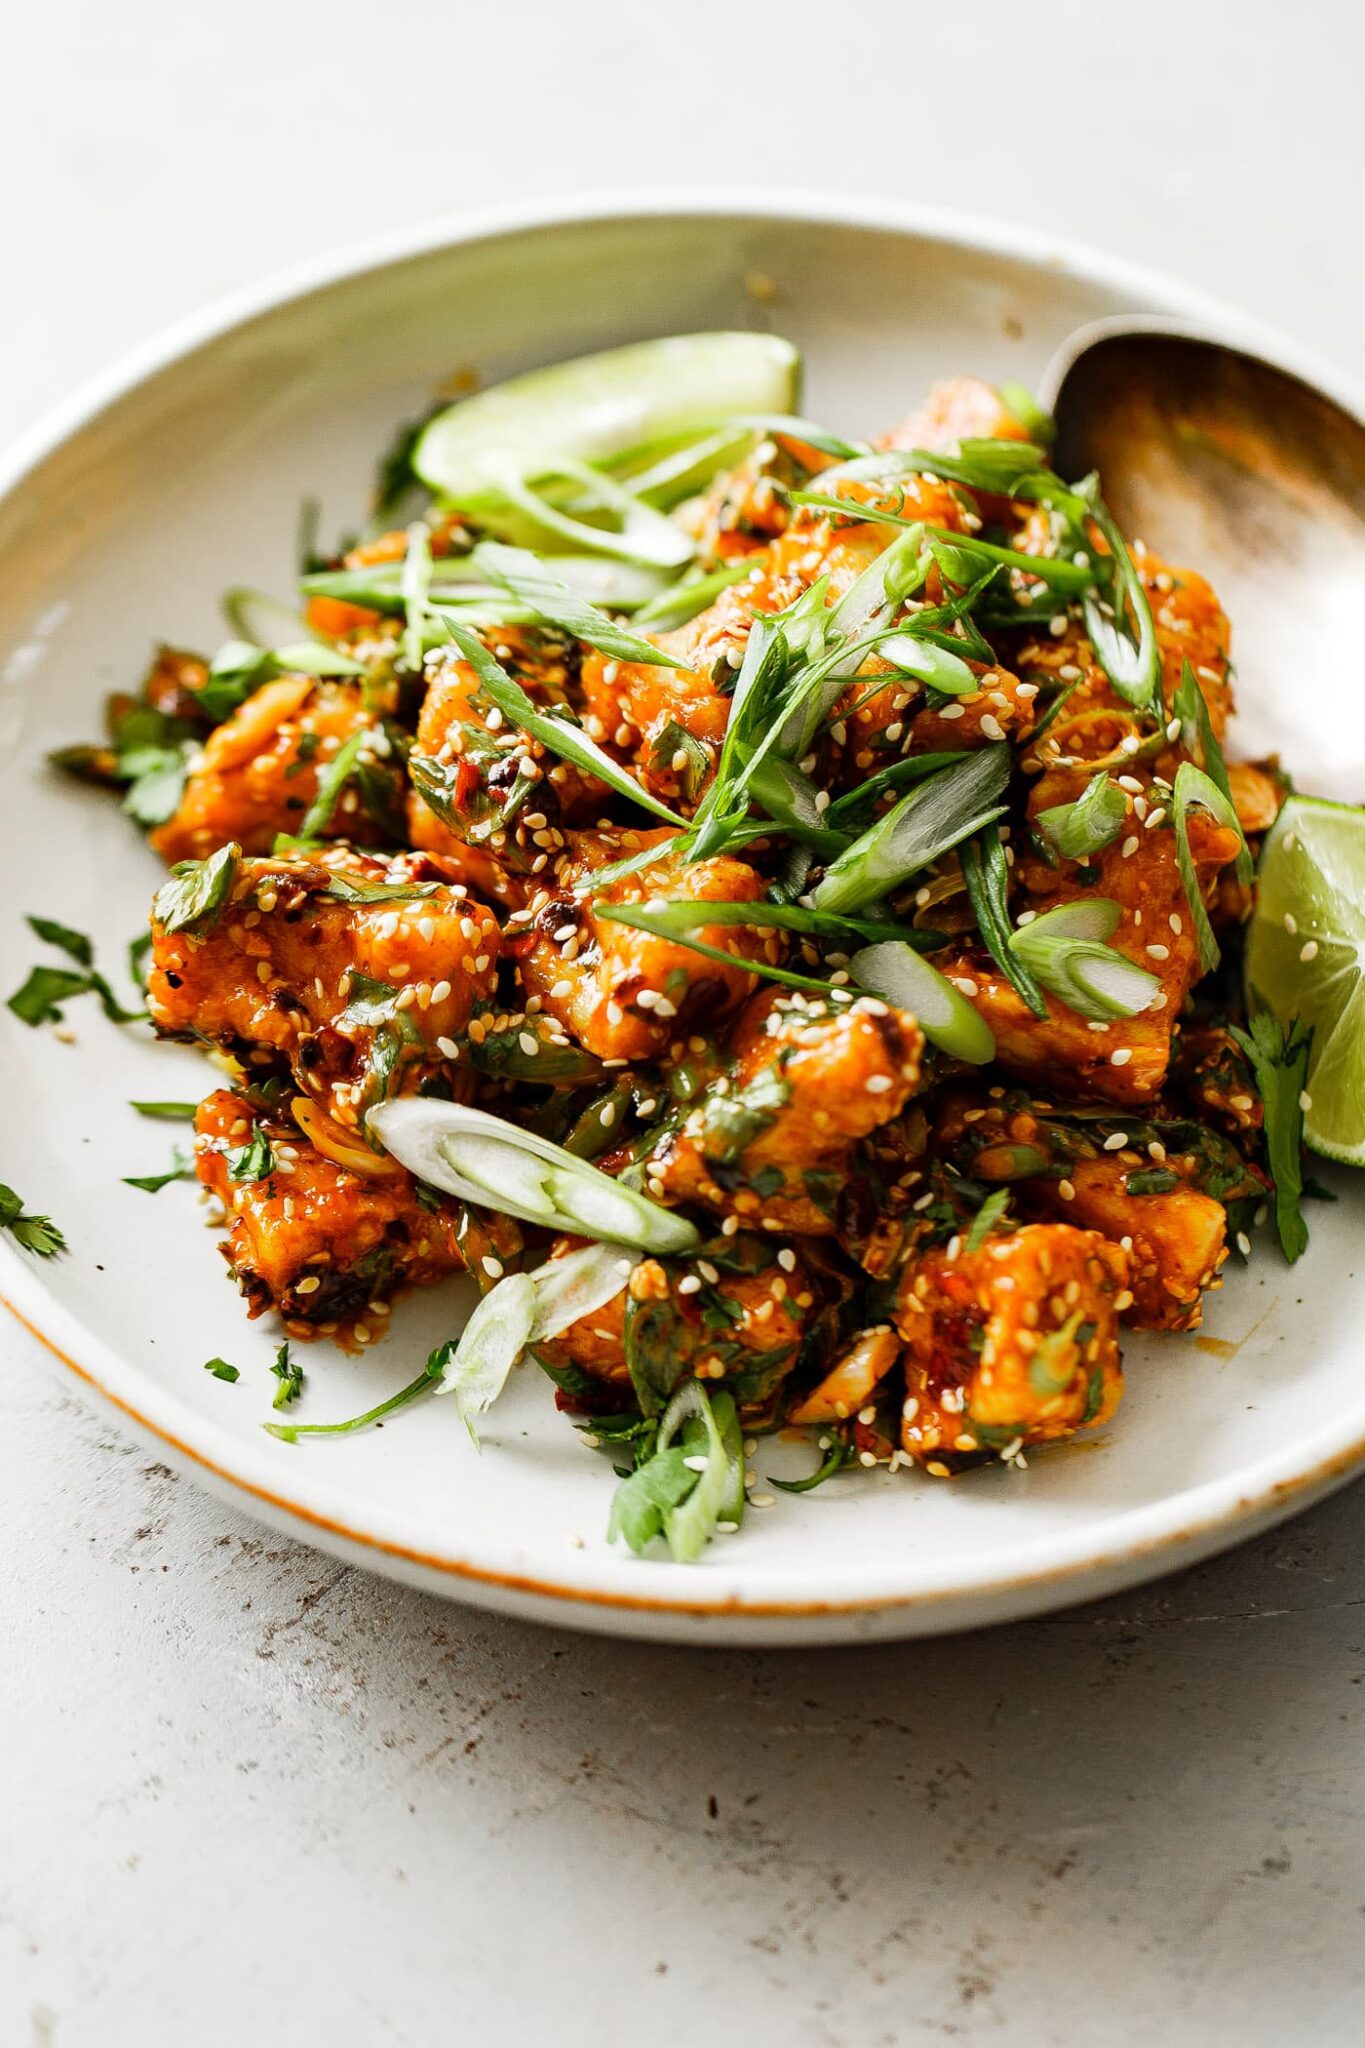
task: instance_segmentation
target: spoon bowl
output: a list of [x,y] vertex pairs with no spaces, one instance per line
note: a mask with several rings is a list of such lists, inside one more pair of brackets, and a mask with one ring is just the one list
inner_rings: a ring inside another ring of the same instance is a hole
[[1359,607],[1365,588],[1365,424],[1325,393],[1265,358],[1169,322],[1119,317],[1082,329],[1053,357],[1042,394],[1057,420],[1056,468],[1070,478],[1098,469],[1106,501],[1126,534],[1140,539],[1173,566],[1198,564],[1233,621],[1238,713],[1231,739],[1238,756],[1257,759],[1284,733],[1287,702],[1297,728],[1292,761],[1300,786],[1347,802],[1365,801],[1365,638],[1359,630]]

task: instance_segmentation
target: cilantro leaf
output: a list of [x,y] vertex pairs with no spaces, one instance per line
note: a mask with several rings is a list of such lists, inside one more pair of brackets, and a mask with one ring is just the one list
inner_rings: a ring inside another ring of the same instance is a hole
[[0,1183],[0,1228],[8,1229],[22,1248],[39,1257],[47,1258],[67,1250],[67,1243],[63,1233],[48,1217],[24,1212],[22,1200],[13,1189]]
[[62,1015],[61,1004],[72,997],[90,992],[92,979],[89,974],[67,969],[35,967],[22,985],[9,996],[6,1006],[31,1028],[46,1022],[60,1022]]
[[195,1171],[192,1157],[179,1147],[174,1147],[171,1167],[163,1173],[139,1177],[124,1177],[124,1184],[149,1193],[155,1193],[174,1181],[194,1179]]
[[229,894],[241,855],[241,847],[230,841],[206,860],[181,862],[172,867],[171,878],[157,891],[152,912],[167,934],[191,928],[208,929],[215,922]]
[[269,1177],[275,1170],[275,1158],[265,1130],[258,1126],[246,1144],[228,1157],[227,1168],[229,1179],[238,1182],[258,1182]]
[[292,1362],[289,1345],[287,1341],[280,1346],[270,1370],[280,1382],[273,1399],[272,1406],[276,1409],[282,1409],[296,1399],[302,1391],[305,1376],[302,1366]]
[[53,920],[29,914],[25,921],[40,939],[63,950],[81,966],[89,969],[93,964],[93,944],[88,936]]
[[1281,1248],[1291,1264],[1307,1249],[1308,1231],[1301,1209],[1302,1194],[1303,1098],[1313,1031],[1294,1019],[1287,1034],[1267,1010],[1252,1016],[1249,1031],[1230,1025],[1231,1034],[1247,1058],[1263,1105],[1267,1164],[1275,1189],[1275,1222]]

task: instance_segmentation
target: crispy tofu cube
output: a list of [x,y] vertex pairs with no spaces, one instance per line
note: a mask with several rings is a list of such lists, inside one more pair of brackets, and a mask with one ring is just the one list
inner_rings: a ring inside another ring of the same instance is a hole
[[[580,1319],[559,1336],[536,1349],[561,1382],[568,1405],[593,1405],[587,1389],[573,1385],[580,1374],[627,1400],[633,1384],[649,1410],[661,1409],[676,1383],[688,1375],[728,1386],[742,1405],[763,1404],[791,1371],[822,1299],[811,1270],[795,1248],[783,1264],[770,1240],[745,1233],[713,1241],[689,1259],[645,1259],[635,1266],[627,1286],[605,1306]],[[566,1238],[556,1244],[554,1256],[576,1249],[578,1240]]]
[[[377,729],[355,683],[288,674],[261,686],[209,735],[189,772],[176,814],[150,836],[155,850],[169,863],[206,856],[234,840],[249,854],[269,854],[277,834],[295,834],[317,794],[319,776],[346,741],[359,731]],[[356,786],[344,787],[323,831],[327,837],[343,837],[362,844],[382,843],[395,835],[369,813]],[[394,773],[395,802],[401,792]],[[387,744],[379,733],[375,746]]]
[[[726,962],[713,961],[681,943],[594,915],[593,903],[646,903],[649,899],[758,902],[766,886],[753,868],[729,855],[686,864],[668,852],[669,830],[638,832],[613,828],[569,834],[569,847],[556,864],[547,898],[526,922],[510,921],[506,945],[517,956],[523,987],[588,1050],[601,1058],[637,1061],[657,1058],[680,1036],[716,1025],[755,985],[745,960],[780,958],[780,935],[737,926],[704,926],[690,936],[725,953]],[[598,895],[579,894],[575,888],[600,869],[653,844],[661,848],[658,861],[609,885]]]
[[[226,1089],[204,1099],[196,1116],[195,1164],[199,1180],[221,1200],[230,1223],[222,1251],[254,1317],[278,1312],[293,1336],[315,1336],[323,1326],[353,1335],[358,1323],[375,1336],[384,1328],[381,1315],[365,1313],[374,1302],[386,1303],[403,1287],[430,1284],[451,1274],[467,1272],[486,1288],[485,1257],[499,1264],[517,1255],[521,1238],[515,1223],[425,1191],[390,1158],[369,1154],[352,1135],[313,1127],[331,1154],[319,1150],[283,1112],[268,1117]],[[244,1157],[264,1141],[267,1170],[255,1179],[243,1176]]]
[[442,878],[440,864],[428,856],[407,854],[384,862],[341,849],[315,858],[241,859],[225,903],[210,927],[167,931],[155,920],[147,1000],[159,1033],[207,1041],[256,1065],[271,1055],[288,1060],[301,1087],[324,1102],[330,1116],[353,1129],[376,1094],[389,1092],[397,1075],[444,1064],[478,1006],[491,1000],[495,987],[500,932],[494,913]]
[[707,1087],[679,1130],[665,1139],[649,1170],[668,1200],[699,1205],[748,1224],[810,1236],[833,1236],[852,1149],[858,1141],[899,1114],[919,1082],[923,1038],[915,1019],[871,997],[841,1004],[793,991],[758,994],[743,1010],[729,1039],[725,1072]]
[[1130,1301],[1128,1255],[1098,1233],[1061,1224],[1036,1224],[988,1237],[978,1249],[968,1252],[959,1238],[923,1254],[908,1266],[898,1291],[895,1321],[906,1344],[902,1448],[936,1476],[947,1476],[959,1460],[990,1451],[1014,1454],[1020,1446],[1051,1441],[1110,1418],[1122,1394],[1122,1377],[1117,1338],[1118,1316]]

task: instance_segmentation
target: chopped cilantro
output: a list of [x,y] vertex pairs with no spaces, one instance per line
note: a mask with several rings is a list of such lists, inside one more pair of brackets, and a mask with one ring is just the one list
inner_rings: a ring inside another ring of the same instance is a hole
[[240,1380],[240,1372],[238,1368],[219,1357],[215,1357],[205,1362],[203,1369],[218,1379],[230,1383]]
[[227,1168],[229,1179],[238,1182],[258,1182],[270,1176],[275,1171],[275,1158],[265,1130],[258,1126],[246,1144],[228,1157]]
[[1007,1188],[1001,1188],[988,1195],[979,1207],[967,1234],[965,1248],[969,1253],[980,1248],[996,1224],[1005,1214],[1009,1206],[1010,1192]]
[[29,914],[25,920],[36,935],[47,943],[58,947],[85,968],[92,967],[94,958],[92,941],[88,936],[53,920]]
[[139,1177],[124,1177],[124,1184],[149,1193],[155,1193],[175,1181],[192,1179],[196,1176],[192,1157],[177,1146],[173,1151],[171,1167],[162,1173]]
[[11,1188],[0,1183],[0,1228],[7,1229],[22,1248],[39,1257],[48,1258],[65,1251],[68,1247],[63,1233],[47,1216],[25,1213],[22,1200]]
[[1291,1264],[1307,1249],[1308,1231],[1300,1206],[1302,1197],[1303,1099],[1313,1032],[1294,1019],[1287,1035],[1269,1012],[1261,1011],[1251,1019],[1249,1031],[1230,1026],[1231,1034],[1250,1064],[1263,1107],[1267,1164],[1275,1189],[1275,1222],[1281,1248]]
[[171,879],[161,886],[154,900],[153,913],[167,934],[184,929],[209,929],[216,920],[229,894],[241,855],[241,847],[230,841],[206,860],[181,862],[172,867]]
[[277,1410],[286,1407],[298,1397],[304,1385],[304,1369],[291,1359],[289,1343],[287,1341],[280,1346],[270,1370],[280,1383],[273,1398],[272,1405]]

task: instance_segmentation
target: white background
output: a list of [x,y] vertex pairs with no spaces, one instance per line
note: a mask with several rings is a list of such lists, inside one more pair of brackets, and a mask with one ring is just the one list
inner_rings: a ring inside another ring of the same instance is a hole
[[[0,1536],[6,1629],[0,1685],[0,2041],[39,2048],[264,2044],[775,2041],[845,2048],[938,2037],[1064,2044],[1354,2042],[1365,2024],[1365,1494],[1358,1489],[1231,1558],[1124,1600],[984,1636],[876,1651],[705,1656],[611,1645],[492,1620],[393,1588],[263,1534],[85,1409],[17,1330],[0,1330]],[[466,5],[67,0],[7,22],[0,144],[0,439],[167,320],[290,262],[425,216],[565,188],[743,180],[869,191],[998,214],[1107,246],[1218,290],[1358,370],[1364,336],[1360,15],[1337,4],[928,7],[904,0],[665,7],[657,1]]]

